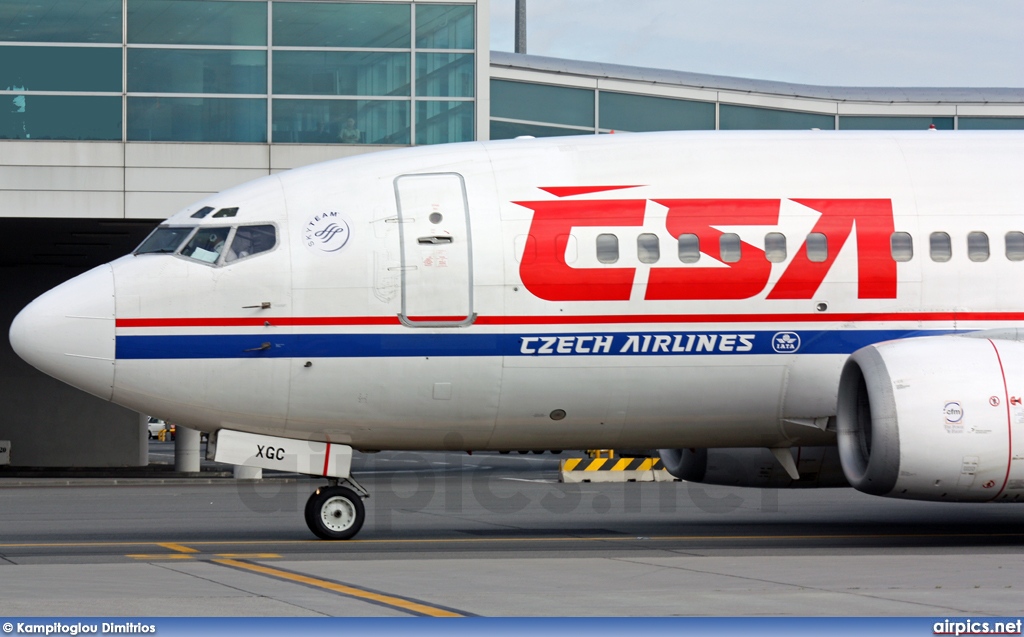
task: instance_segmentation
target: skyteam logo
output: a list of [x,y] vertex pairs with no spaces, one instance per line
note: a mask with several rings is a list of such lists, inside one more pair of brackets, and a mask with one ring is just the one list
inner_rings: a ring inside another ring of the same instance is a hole
[[303,230],[303,241],[308,248],[314,251],[325,253],[331,253],[338,252],[348,244],[351,234],[351,225],[340,213],[333,211],[316,215],[309,219]]
[[780,353],[794,353],[799,350],[801,343],[800,336],[794,332],[777,332],[772,339],[772,347],[775,352]]

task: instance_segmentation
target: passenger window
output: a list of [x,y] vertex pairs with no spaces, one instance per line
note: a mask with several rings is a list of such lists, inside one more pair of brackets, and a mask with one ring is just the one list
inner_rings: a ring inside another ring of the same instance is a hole
[[913,256],[913,243],[912,236],[906,232],[894,232],[891,236],[890,240],[891,250],[891,254],[894,261],[901,262],[906,262],[911,260]]
[[976,262],[983,262],[988,260],[990,255],[989,240],[986,233],[977,231],[969,232],[967,237],[968,251],[968,256],[971,261]]
[[1005,251],[1007,259],[1011,261],[1024,261],[1024,232],[1012,231],[1005,234]]
[[242,226],[237,228],[230,247],[225,257],[225,263],[227,263],[263,252],[271,250],[276,244],[276,228],[272,225],[258,225],[254,226]]
[[514,249],[517,262],[534,259],[536,256],[536,239],[531,235],[517,235],[514,241]]
[[681,234],[678,239],[678,255],[680,262],[689,264],[696,263],[699,259],[700,255],[699,236],[692,234]]
[[723,233],[720,238],[720,254],[722,262],[731,263],[739,262],[741,255],[741,243],[739,235],[732,233]]
[[812,232],[808,234],[805,246],[808,259],[812,262],[823,262],[827,260],[828,256],[828,251],[827,238],[825,234]]
[[212,264],[217,261],[225,245],[230,230],[229,226],[221,228],[200,228],[181,252],[182,255],[193,259]]
[[787,254],[786,238],[784,234],[776,232],[772,232],[765,235],[765,253],[766,259],[770,262],[777,263],[785,261]]
[[942,232],[933,232],[930,236],[930,245],[929,247],[931,259],[936,262],[946,262],[950,260],[952,255],[951,244],[951,240],[949,234]]
[[597,236],[597,257],[600,263],[617,263],[619,256],[618,239],[615,234],[604,233]]
[[658,236],[652,233],[642,233],[637,238],[637,251],[640,262],[647,264],[656,263],[660,257],[660,246]]

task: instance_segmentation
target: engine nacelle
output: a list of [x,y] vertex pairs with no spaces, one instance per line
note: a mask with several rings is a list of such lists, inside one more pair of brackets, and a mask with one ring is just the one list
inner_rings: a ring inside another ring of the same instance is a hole
[[720,485],[762,488],[789,488],[848,487],[836,447],[795,447],[786,451],[792,454],[800,476],[800,480],[793,480],[769,449],[762,448],[662,449],[658,453],[666,470],[674,477],[689,482]]
[[842,467],[851,485],[863,492],[883,496],[936,501],[1013,501],[1024,497],[1024,342],[964,336],[938,336],[905,339],[876,344],[856,351],[845,364],[840,381],[837,418],[838,444]]

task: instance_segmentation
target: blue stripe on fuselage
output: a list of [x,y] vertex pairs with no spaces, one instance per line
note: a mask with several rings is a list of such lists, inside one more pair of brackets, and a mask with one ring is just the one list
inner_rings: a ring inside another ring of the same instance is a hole
[[116,339],[116,359],[332,358],[537,356],[673,356],[815,354],[848,354],[864,346],[887,340],[958,333],[953,330],[886,329],[882,330],[819,330],[648,331],[491,334],[458,332],[434,333],[415,332],[391,334],[181,335],[119,335]]

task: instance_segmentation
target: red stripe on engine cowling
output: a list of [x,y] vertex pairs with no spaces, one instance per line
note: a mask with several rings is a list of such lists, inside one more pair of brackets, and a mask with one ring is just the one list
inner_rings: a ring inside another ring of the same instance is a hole
[[1008,454],[1007,467],[1003,485],[990,501],[997,499],[1005,490],[1008,484],[1009,478],[1011,472],[1013,455],[1012,448],[1012,422],[1010,410],[1010,398],[1004,368],[998,348],[992,339],[987,339],[993,347],[996,355],[999,366],[1004,388],[1004,402],[1006,410],[1006,419],[1008,435]]

